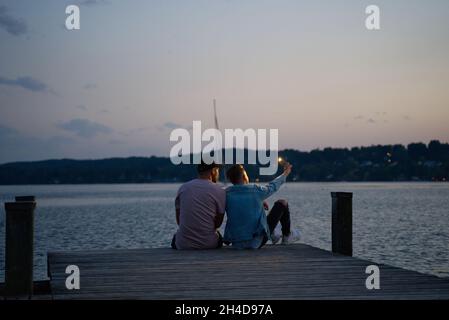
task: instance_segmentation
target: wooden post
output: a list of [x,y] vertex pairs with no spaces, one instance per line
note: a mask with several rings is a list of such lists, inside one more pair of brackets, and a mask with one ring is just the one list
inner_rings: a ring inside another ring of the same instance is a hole
[[33,196],[28,196],[24,197],[16,197],[16,202],[5,203],[6,218],[5,261],[5,297],[30,298],[33,293],[33,257],[34,235],[34,212],[36,205],[35,200]]
[[33,201],[34,203],[35,199],[35,196],[16,196],[15,199],[16,202],[24,202]]
[[350,256],[353,254],[352,243],[352,200],[353,194],[346,192],[331,192],[332,200],[332,252]]

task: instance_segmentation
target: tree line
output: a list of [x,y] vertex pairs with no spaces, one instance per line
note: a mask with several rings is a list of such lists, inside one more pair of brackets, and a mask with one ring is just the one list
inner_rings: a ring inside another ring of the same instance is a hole
[[[421,143],[412,143],[406,146],[402,145],[380,145],[363,147],[343,148],[332,148],[316,149],[308,152],[289,149],[278,152],[281,157],[293,164],[293,170],[288,180],[301,182],[312,181],[322,182],[345,181],[449,181],[449,144],[434,140],[427,144]],[[168,157],[144,157],[114,158],[94,160],[77,160],[67,159],[9,163],[0,165],[0,184],[4,185],[21,184],[79,184],[102,183],[140,183],[163,182],[182,182],[190,180],[196,176],[196,170],[194,165],[173,165]],[[259,164],[246,166],[251,179],[257,181],[269,181],[273,176],[259,176]]]

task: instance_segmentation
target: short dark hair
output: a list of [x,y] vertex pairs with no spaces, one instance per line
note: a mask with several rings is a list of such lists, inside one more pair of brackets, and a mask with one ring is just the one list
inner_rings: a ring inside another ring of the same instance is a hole
[[199,174],[201,174],[211,170],[215,168],[219,168],[220,166],[214,162],[213,162],[210,164],[205,163],[203,160],[202,160],[200,164],[197,165],[197,170]]
[[240,182],[243,177],[243,174],[245,170],[242,164],[236,164],[232,166],[227,170],[226,175],[229,181],[234,184]]

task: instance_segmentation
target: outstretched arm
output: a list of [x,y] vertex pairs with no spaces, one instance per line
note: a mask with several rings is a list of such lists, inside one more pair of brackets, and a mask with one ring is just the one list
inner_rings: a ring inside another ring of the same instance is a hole
[[259,186],[257,187],[261,198],[263,200],[267,199],[269,197],[277,191],[278,191],[281,185],[286,182],[286,180],[287,176],[291,173],[292,165],[288,163],[287,162],[284,166],[284,170],[283,174],[276,178],[265,186]]

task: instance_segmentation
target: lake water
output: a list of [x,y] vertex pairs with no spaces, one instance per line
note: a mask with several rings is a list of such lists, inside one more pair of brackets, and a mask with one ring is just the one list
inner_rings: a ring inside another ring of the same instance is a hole
[[[290,183],[283,186],[280,192],[270,199],[270,203],[280,197],[289,199],[293,226],[302,230],[302,242],[327,250],[331,249],[331,191],[353,191],[354,256],[443,277],[449,277],[449,183]],[[174,198],[179,184],[115,184],[111,185],[52,185],[30,186],[0,186],[0,198],[2,202],[13,201],[15,195],[36,195],[37,207],[35,214],[35,280],[46,279],[46,251],[61,250],[137,248],[167,247],[176,228],[174,213]],[[5,214],[2,206],[0,213],[0,282],[4,281],[4,262]]]

